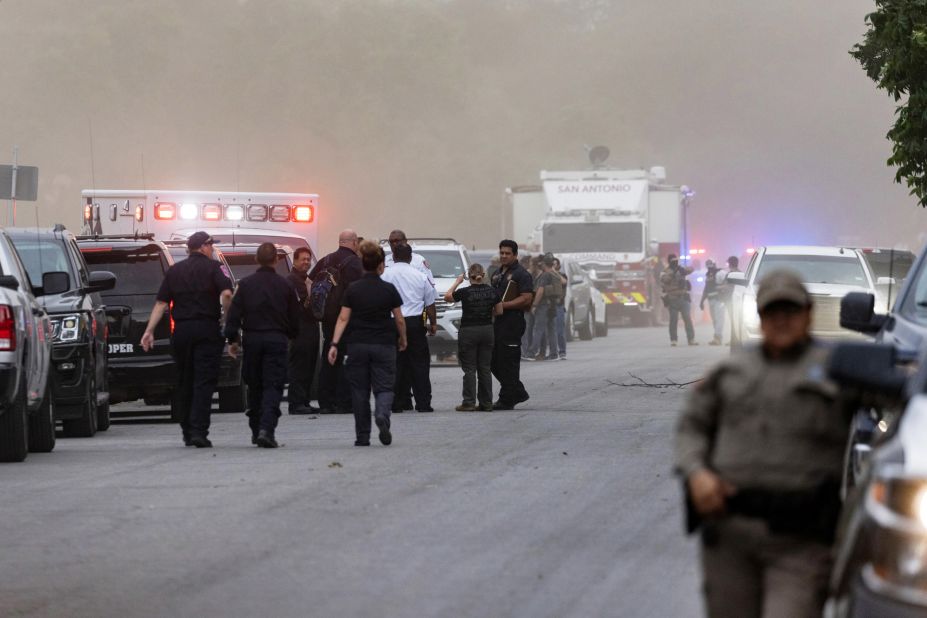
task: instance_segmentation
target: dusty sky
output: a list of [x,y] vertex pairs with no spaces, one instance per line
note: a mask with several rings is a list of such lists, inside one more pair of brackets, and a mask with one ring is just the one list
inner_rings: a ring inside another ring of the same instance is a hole
[[[608,144],[615,167],[666,166],[669,181],[692,186],[697,193],[692,213],[693,242],[720,256],[754,244],[796,242],[921,246],[927,213],[916,207],[885,164],[891,148],[884,136],[892,120],[893,103],[876,89],[846,52],[860,37],[873,2],[862,0],[747,2],[738,0],[205,0],[0,0],[0,54],[5,60],[0,111],[0,161],[7,162],[14,144],[20,147],[22,163],[40,166],[40,221],[79,227],[81,188],[160,188],[319,192],[323,250],[332,248],[338,229],[349,225],[368,237],[384,236],[396,226],[413,235],[452,235],[472,246],[495,246],[504,186],[536,183],[538,170],[580,168],[587,164],[583,144]],[[20,216],[34,222],[33,206],[23,204]]]

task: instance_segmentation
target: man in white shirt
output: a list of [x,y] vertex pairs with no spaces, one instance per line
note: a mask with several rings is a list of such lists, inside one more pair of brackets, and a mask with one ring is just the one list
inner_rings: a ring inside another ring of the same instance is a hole
[[[401,244],[408,244],[406,235],[403,231],[398,229],[391,232],[388,239],[390,251],[386,253],[385,264],[386,270],[394,265],[394,252],[396,247]],[[420,254],[413,252],[410,264],[413,268],[425,275],[434,288],[434,278],[429,266],[424,257]]]
[[[398,353],[395,394],[400,399],[408,393],[410,386],[415,400],[415,409],[420,412],[433,412],[431,405],[430,362],[430,351],[427,339],[428,334],[434,335],[437,329],[435,304],[436,294],[433,283],[421,272],[411,265],[412,255],[411,247],[403,242],[393,248],[393,266],[385,270],[381,278],[395,286],[403,301],[401,310],[406,322],[407,350]],[[394,412],[402,411],[403,405],[394,405]],[[429,324],[427,332],[423,315],[427,315]]]

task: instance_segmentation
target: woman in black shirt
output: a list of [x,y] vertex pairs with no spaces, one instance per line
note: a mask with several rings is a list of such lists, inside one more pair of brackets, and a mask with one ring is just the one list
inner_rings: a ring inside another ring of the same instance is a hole
[[370,240],[362,242],[358,249],[365,272],[362,278],[350,284],[343,296],[341,310],[336,324],[331,346],[327,353],[329,364],[337,362],[338,346],[343,337],[346,348],[343,364],[346,378],[351,390],[352,406],[355,418],[356,437],[355,446],[369,446],[371,427],[370,392],[374,394],[376,424],[380,430],[379,439],[383,445],[391,445],[390,416],[393,401],[396,370],[396,349],[403,351],[406,347],[405,321],[401,312],[402,299],[393,284],[381,280],[385,259],[383,248]]
[[484,282],[485,272],[481,264],[471,264],[468,273],[470,286],[458,289],[464,278],[460,275],[444,296],[446,303],[462,302],[461,326],[458,332],[458,359],[464,372],[462,404],[456,407],[456,411],[492,411],[492,384],[491,367],[494,342],[493,323],[493,315],[499,315],[502,311],[501,299],[497,291],[491,286]]

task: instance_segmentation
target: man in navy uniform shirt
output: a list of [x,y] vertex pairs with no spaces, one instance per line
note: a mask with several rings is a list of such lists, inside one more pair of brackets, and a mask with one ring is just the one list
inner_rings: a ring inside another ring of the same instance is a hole
[[494,319],[494,345],[492,365],[492,373],[500,383],[498,400],[492,405],[495,410],[510,410],[529,399],[529,395],[520,379],[521,340],[526,328],[525,311],[529,310],[533,300],[533,279],[530,273],[518,263],[518,246],[515,241],[506,239],[500,242],[499,247],[500,269],[492,276],[492,285],[503,300],[502,305],[503,313]]

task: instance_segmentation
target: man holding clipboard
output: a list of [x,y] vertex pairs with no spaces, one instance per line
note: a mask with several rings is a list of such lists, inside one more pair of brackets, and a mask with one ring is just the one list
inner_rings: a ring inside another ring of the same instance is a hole
[[509,239],[500,241],[499,248],[500,269],[492,276],[492,285],[502,298],[503,313],[495,318],[494,325],[494,345],[492,365],[492,372],[500,384],[498,401],[493,404],[494,410],[511,410],[518,404],[528,400],[529,396],[520,378],[521,340],[526,328],[524,313],[530,309],[533,298],[533,278],[518,262],[518,244]]

